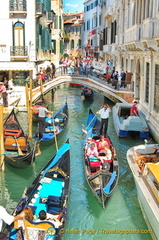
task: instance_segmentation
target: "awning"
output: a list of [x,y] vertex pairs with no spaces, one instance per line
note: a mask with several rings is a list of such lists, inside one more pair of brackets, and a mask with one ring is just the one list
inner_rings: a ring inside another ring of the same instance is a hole
[[35,68],[35,63],[33,62],[1,62],[0,65],[0,71],[25,71],[34,70]]

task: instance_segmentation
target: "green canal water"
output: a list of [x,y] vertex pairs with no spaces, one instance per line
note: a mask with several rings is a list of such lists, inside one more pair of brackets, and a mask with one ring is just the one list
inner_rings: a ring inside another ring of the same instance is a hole
[[[134,139],[130,138],[126,139],[119,139],[116,135],[113,124],[112,117],[110,113],[108,132],[115,147],[120,166],[120,176],[118,185],[113,195],[109,201],[105,209],[103,210],[94,197],[88,187],[84,177],[82,150],[83,144],[82,133],[81,129],[83,124],[85,124],[89,108],[96,112],[104,102],[104,97],[96,92],[93,101],[83,101],[81,98],[81,92],[80,88],[69,87],[68,85],[62,85],[55,91],[53,99],[50,93],[45,96],[50,108],[54,111],[58,110],[64,103],[67,97],[69,112],[69,121],[65,132],[62,137],[58,142],[59,148],[69,137],[71,146],[71,161],[70,194],[68,216],[64,237],[65,240],[118,240],[151,240],[151,236],[147,233],[147,228],[137,199],[136,190],[132,174],[127,163],[126,154],[128,148],[143,143],[143,139]],[[25,187],[29,186],[37,174],[56,152],[55,145],[50,146],[41,147],[42,155],[36,158],[36,161],[26,169],[14,169],[6,164],[4,174],[1,173],[0,184],[0,204],[6,207],[9,212],[11,213],[21,197]],[[24,113],[21,113],[18,117],[23,125],[21,126],[26,126],[27,119]],[[107,100],[108,104],[112,107],[113,103]],[[143,233],[137,233],[141,230]]]

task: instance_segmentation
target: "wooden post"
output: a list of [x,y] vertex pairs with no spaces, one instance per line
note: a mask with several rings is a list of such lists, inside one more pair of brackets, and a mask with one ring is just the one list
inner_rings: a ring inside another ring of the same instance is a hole
[[26,100],[26,104],[27,112],[29,112],[29,95],[28,90],[29,92],[28,84],[25,84],[25,88]]
[[43,87],[42,78],[40,76],[40,89],[42,96],[43,94]]
[[32,138],[32,108],[31,110],[32,106],[32,79],[30,79],[30,97],[29,102],[28,106],[29,104],[28,111],[28,134],[29,138]]
[[0,130],[0,165],[3,172],[4,170],[4,157],[3,152],[4,154],[4,142],[3,127],[3,105],[0,105],[0,127],[1,125]]

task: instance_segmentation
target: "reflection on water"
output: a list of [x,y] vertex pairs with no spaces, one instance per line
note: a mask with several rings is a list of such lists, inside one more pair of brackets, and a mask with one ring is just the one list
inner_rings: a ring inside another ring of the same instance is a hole
[[[71,175],[70,198],[67,225],[65,230],[64,239],[67,240],[109,240],[113,239],[132,240],[152,240],[149,234],[141,234],[129,233],[125,234],[117,233],[106,233],[106,230],[138,230],[147,229],[146,225],[144,220],[138,203],[134,181],[126,159],[126,153],[127,149],[134,145],[142,144],[144,140],[138,139],[118,139],[113,126],[112,115],[110,115],[108,132],[116,149],[117,156],[119,160],[120,168],[120,174],[119,183],[115,192],[104,210],[101,207],[93,196],[85,180],[84,175],[82,151],[83,144],[82,135],[82,124],[85,124],[89,108],[92,108],[93,112],[97,111],[105,101],[103,96],[97,93],[95,93],[93,101],[85,101],[81,100],[81,91],[79,88],[69,87],[66,85],[57,88],[52,101],[52,97],[50,93],[45,96],[50,108],[55,112],[63,105],[67,98],[69,113],[69,119],[67,128],[61,139],[59,140],[58,145],[61,146],[69,136],[71,148]],[[1,203],[5,206],[8,202],[11,210],[23,193],[25,187],[31,183],[37,174],[55,153],[55,145],[45,147],[41,147],[42,155],[38,157],[33,165],[24,170],[14,169],[6,165],[4,181],[1,178],[1,189],[3,186],[3,191],[4,197],[0,199]],[[114,104],[107,100],[108,104],[112,107]],[[34,125],[34,131],[37,129]]]

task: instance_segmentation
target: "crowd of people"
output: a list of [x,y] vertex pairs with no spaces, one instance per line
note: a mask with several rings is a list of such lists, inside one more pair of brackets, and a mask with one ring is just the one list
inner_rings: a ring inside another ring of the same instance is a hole
[[[7,225],[11,225],[14,222],[21,219],[27,219],[32,221],[36,223],[36,222],[47,221],[51,222],[54,226],[55,228],[59,228],[62,224],[62,218],[63,214],[61,211],[59,214],[55,215],[48,213],[44,210],[42,210],[39,212],[39,216],[37,218],[33,213],[32,208],[28,206],[24,208],[22,212],[19,214],[15,216],[9,214],[3,206],[0,206],[0,231],[1,231],[2,227],[3,220]],[[6,235],[4,233],[0,232],[0,240],[1,239],[6,240],[8,239]]]
[[107,159],[111,160],[110,140],[109,139],[104,137],[104,135],[101,135],[99,139],[100,140],[95,140],[90,137],[88,138],[86,143],[85,146],[85,153],[87,157],[91,160],[94,159],[99,159],[97,160],[101,161],[101,167],[104,162],[104,158],[105,160]]

